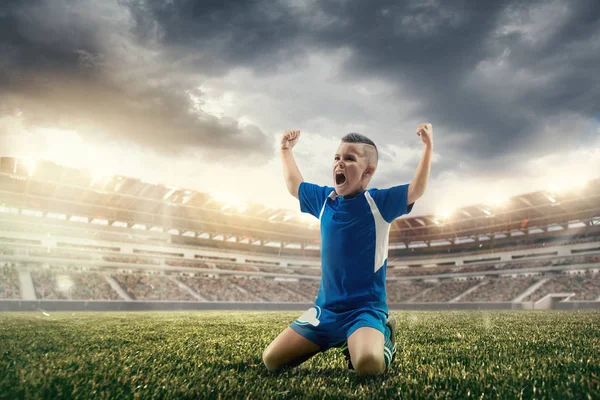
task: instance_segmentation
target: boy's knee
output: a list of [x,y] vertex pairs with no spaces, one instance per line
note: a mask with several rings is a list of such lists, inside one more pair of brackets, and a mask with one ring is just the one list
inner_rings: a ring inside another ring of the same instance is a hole
[[355,370],[359,375],[375,375],[383,373],[385,370],[385,362],[383,354],[368,353],[357,357],[356,361],[352,359],[352,363]]
[[271,371],[275,371],[277,369],[277,365],[276,361],[273,356],[272,353],[269,348],[267,348],[263,351],[262,356],[262,358],[263,362],[267,369]]

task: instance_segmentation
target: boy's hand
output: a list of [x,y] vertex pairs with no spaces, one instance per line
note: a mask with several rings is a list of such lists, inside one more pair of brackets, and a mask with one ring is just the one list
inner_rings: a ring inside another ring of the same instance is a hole
[[433,144],[432,124],[428,123],[421,123],[417,128],[416,132],[418,136],[420,136],[423,142],[426,146],[432,146]]
[[283,135],[281,141],[280,149],[282,150],[286,150],[291,149],[294,147],[298,140],[300,135],[300,131],[298,130],[286,130]]

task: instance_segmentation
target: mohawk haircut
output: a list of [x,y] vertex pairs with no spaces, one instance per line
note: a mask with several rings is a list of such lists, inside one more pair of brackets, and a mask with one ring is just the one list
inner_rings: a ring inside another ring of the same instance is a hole
[[349,133],[340,140],[344,143],[355,143],[364,144],[368,145],[373,146],[374,152],[367,150],[366,149],[365,154],[369,160],[369,162],[377,166],[378,162],[378,152],[377,148],[375,144],[372,140],[365,136],[361,134],[357,133]]

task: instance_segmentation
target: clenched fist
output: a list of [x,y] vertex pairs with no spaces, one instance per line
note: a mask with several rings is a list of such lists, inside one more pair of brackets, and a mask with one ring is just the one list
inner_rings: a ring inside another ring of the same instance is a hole
[[431,146],[433,145],[433,141],[432,124],[428,123],[421,123],[417,128],[416,132],[418,136],[420,136],[423,142],[426,146]]
[[281,140],[280,149],[282,150],[286,150],[291,149],[294,147],[298,140],[300,135],[300,131],[298,130],[286,130],[283,135]]

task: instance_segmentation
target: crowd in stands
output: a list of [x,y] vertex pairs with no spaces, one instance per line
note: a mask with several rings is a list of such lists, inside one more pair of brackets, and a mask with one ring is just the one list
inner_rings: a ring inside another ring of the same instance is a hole
[[65,290],[59,289],[56,280],[56,272],[51,270],[39,270],[31,272],[31,277],[33,281],[37,300],[68,300],[68,295]]
[[18,274],[15,268],[11,266],[0,266],[0,299],[21,299],[20,286],[19,281]]
[[264,300],[264,301],[283,302],[305,302],[310,300],[306,296],[302,296],[296,292],[289,289],[283,285],[279,281],[264,279],[246,279],[233,277],[232,279],[234,283]]
[[263,265],[259,265],[261,266],[258,266],[261,272],[272,273],[286,274],[290,274],[294,273],[294,270],[290,268],[282,267],[276,267]]
[[2,246],[0,246],[0,254],[3,255],[14,255],[15,253],[15,249],[10,247]]
[[419,281],[388,281],[386,285],[387,299],[388,303],[397,303],[410,301],[410,299],[436,286],[436,283]]
[[94,272],[70,272],[68,273],[51,269],[41,270],[31,271],[31,277],[34,284],[37,299],[45,300],[120,300],[120,297],[106,281],[105,277],[102,274]]
[[235,284],[228,278],[222,277],[214,278],[198,276],[192,277],[178,277],[177,279],[184,283],[203,297],[210,301],[224,301],[247,302],[254,302],[261,301],[262,299],[246,291]]
[[467,265],[451,267],[447,266],[435,267],[418,267],[402,268],[396,267],[388,269],[388,276],[392,277],[409,276],[426,276],[457,273],[466,273],[492,271],[499,271],[528,268],[538,268],[556,266],[561,266],[579,264],[600,263],[600,255],[575,255],[573,256],[566,256],[562,257],[526,260],[515,260],[507,262],[488,263],[484,264]]
[[[313,301],[320,285],[318,280],[283,281],[230,276],[235,274],[231,272],[218,277],[184,277],[168,278],[161,276],[125,273],[116,275],[115,279],[133,299],[146,300],[172,300],[195,301],[199,300],[180,287],[174,279],[178,279],[209,301]],[[60,258],[75,260],[100,260],[131,264],[165,264],[172,267],[185,267],[203,269],[210,271],[234,271],[275,273],[317,276],[321,274],[320,268],[312,266],[299,266],[292,264],[288,267],[277,266],[275,262],[266,262],[251,260],[251,265],[229,261],[221,261],[216,265],[203,259],[194,260],[181,258],[119,254],[105,254],[65,249],[27,248],[22,250],[33,257]],[[30,272],[38,299],[117,300],[121,298],[99,273],[78,273],[68,270],[60,272],[51,269]],[[387,273],[388,277],[446,275],[454,273],[472,273],[492,271],[504,271],[528,268],[546,268],[546,273],[555,271],[559,268],[547,268],[584,264],[600,265],[600,254],[577,254],[575,255],[537,258],[529,256],[509,261],[491,261],[458,266],[452,265],[441,265],[430,267],[415,266],[407,268],[389,266]],[[446,281],[439,283],[416,281],[406,282],[388,281],[388,302],[439,302],[450,301],[482,281]],[[570,300],[595,300],[600,298],[600,274],[590,271],[577,275],[562,273],[552,277],[525,300],[535,301],[552,292],[573,292],[577,294]],[[477,289],[464,295],[459,302],[511,301],[543,277],[516,278],[493,278]],[[0,296],[20,298],[20,285],[16,271],[4,268],[0,277]],[[9,245],[1,245],[0,254],[13,255],[16,250]],[[428,290],[436,286],[435,290]]]
[[[401,260],[406,261],[406,256],[411,259],[420,260],[428,253],[435,255],[439,255],[441,251],[449,256],[475,256],[500,251],[505,252],[563,246],[577,244],[600,242],[600,234],[594,233],[587,236],[583,235],[580,237],[570,237],[547,238],[541,241],[539,237],[532,243],[528,241],[519,240],[515,242],[515,237],[504,239],[496,240],[493,246],[488,242],[480,242],[484,247],[480,249],[473,248],[473,243],[455,246],[448,248],[443,246],[432,248],[427,247],[419,249],[414,248],[390,250],[390,263]],[[407,254],[405,253],[413,253],[416,255]]]
[[[313,302],[320,286],[320,280],[289,281],[250,277],[222,276],[179,276],[153,275],[138,273],[122,273],[113,275],[116,282],[135,300],[199,301],[197,297],[188,292],[178,281],[183,283],[203,298],[209,301],[264,302]],[[511,277],[492,278],[484,281],[479,280],[430,282],[422,281],[387,281],[387,299],[388,303],[411,302],[446,302],[454,299],[477,285],[481,285],[459,298],[458,302],[483,302],[512,301],[542,279],[548,280],[524,301],[537,301],[549,293],[576,293],[570,300],[600,300],[600,272],[587,271],[578,273],[563,273],[549,276]],[[110,285],[103,274],[96,272],[85,272],[69,271],[50,268],[30,271],[37,298],[41,300],[121,300],[120,296]],[[21,298],[17,268],[11,266],[0,267],[0,298]]]
[[236,264],[227,264],[225,265],[221,264],[217,264],[217,268],[221,270],[232,270],[239,271],[254,272],[258,272],[259,270],[257,267],[253,266],[244,265]]
[[169,266],[176,266],[194,268],[211,269],[212,267],[211,265],[204,262],[198,261],[189,260],[181,259],[166,259],[165,264]]
[[388,269],[387,274],[388,277],[398,277],[419,276],[423,276],[444,274],[453,272],[453,267],[444,266],[442,267],[413,267],[403,268],[397,267]]
[[49,251],[47,250],[36,250],[32,249],[28,251],[28,255],[36,257],[53,258],[69,259],[76,260],[92,260],[92,255],[80,252],[72,251],[74,252],[61,250],[53,249]]
[[105,261],[112,262],[126,263],[137,264],[147,264],[160,265],[160,260],[154,258],[134,256],[122,255],[105,255],[101,258]]
[[528,288],[540,280],[542,278],[536,277],[521,277],[517,278],[503,277],[504,278],[491,279],[487,281],[487,283],[479,287],[473,291],[467,294],[458,300],[460,302],[492,302],[511,301],[524,292]]
[[281,285],[305,297],[311,301],[315,301],[320,285],[320,281],[314,280],[300,280],[298,281],[280,281]]
[[275,266],[279,266],[280,264],[279,262],[271,261],[258,260],[246,259],[245,263],[250,264],[266,265]]
[[131,274],[116,274],[112,276],[133,300],[160,300],[183,301],[198,301],[195,297],[187,291],[181,288],[174,280],[167,276],[161,275]]
[[[454,269],[449,272],[458,272],[463,273],[476,272],[493,271],[491,270],[504,269],[500,266],[503,264],[480,264],[476,265],[465,265]],[[508,269],[515,268],[511,265]]]
[[422,293],[413,298],[412,302],[447,302],[452,300],[458,296],[481,282],[476,280],[458,281],[451,281],[449,280],[440,282],[435,289]]
[[537,301],[551,293],[575,293],[575,295],[568,300],[596,300],[600,299],[600,273],[588,271],[581,273],[561,273],[554,276],[549,279],[539,288],[535,292],[523,299],[523,301]]
[[321,272],[320,268],[309,268],[305,267],[303,268],[294,268],[294,273],[298,275],[311,276],[320,276]]
[[72,273],[69,275],[72,281],[73,285],[69,291],[71,299],[80,300],[122,300],[116,291],[108,283],[102,274],[94,272],[87,272],[85,273]]

